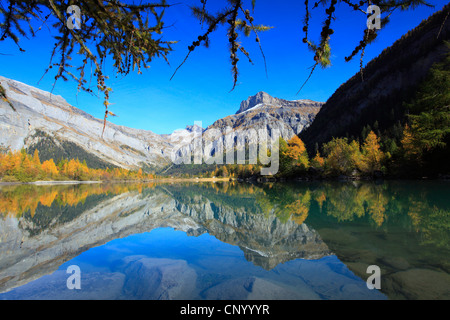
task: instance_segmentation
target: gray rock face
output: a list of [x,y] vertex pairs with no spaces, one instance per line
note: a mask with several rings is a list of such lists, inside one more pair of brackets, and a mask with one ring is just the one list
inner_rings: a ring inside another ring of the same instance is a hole
[[248,97],[248,99],[241,102],[240,107],[236,114],[242,113],[259,105],[269,105],[288,108],[316,107],[320,108],[323,103],[314,101],[307,99],[298,100],[292,101],[276,98],[271,96],[268,93],[260,91],[256,95]]
[[224,133],[229,127],[235,134],[248,137],[249,144],[256,144],[258,138],[253,133],[263,130],[267,132],[267,137],[274,138],[274,132],[278,132],[283,139],[288,140],[306,128],[313,122],[323,103],[310,100],[302,100],[290,101],[273,97],[264,92],[260,92],[255,95],[242,102],[240,108],[235,114],[216,121],[208,129],[217,129]]
[[161,151],[171,147],[169,141],[150,131],[139,130],[116,125],[108,121],[102,138],[103,121],[92,116],[68,104],[63,98],[16,81],[0,77],[1,84],[6,91],[6,95],[17,111],[16,112],[4,101],[0,101],[0,147],[15,150],[32,147],[45,137],[53,141],[57,146],[65,142],[71,142],[90,154],[116,166],[127,168],[137,168],[143,163],[161,165],[168,161]]
[[322,102],[316,102],[309,99],[290,101],[273,97],[264,92],[260,92],[241,102],[240,108],[235,114],[215,122],[211,127],[218,128],[222,128],[229,125],[233,130],[264,129],[268,131],[269,136],[272,136],[272,131],[278,130],[283,138],[287,140],[298,134],[312,123],[323,104]]
[[[66,143],[76,147],[83,153],[88,154],[106,163],[129,169],[135,169],[144,165],[163,167],[180,158],[190,158],[194,149],[194,137],[200,133],[204,144],[213,141],[220,141],[224,144],[226,127],[236,134],[244,136],[251,130],[266,129],[270,137],[274,130],[278,130],[285,140],[300,132],[312,122],[322,103],[314,102],[309,100],[289,101],[272,97],[265,93],[260,93],[241,103],[240,111],[236,114],[220,119],[206,129],[201,128],[196,125],[189,125],[183,130],[177,130],[170,134],[159,135],[147,130],[140,130],[117,125],[108,121],[103,133],[103,119],[97,119],[83,111],[68,104],[63,98],[25,84],[0,76],[0,82],[4,89],[9,100],[17,111],[13,110],[7,102],[0,100],[0,148],[18,150],[22,148],[48,148],[50,153],[55,149],[63,150]],[[202,155],[205,159],[211,155],[211,150],[203,146]],[[257,138],[251,136],[246,141],[250,144],[257,144]],[[236,138],[242,143],[244,138]],[[216,135],[219,129],[221,135]]]
[[237,113],[218,120],[204,130],[192,127],[179,133],[179,140],[184,142],[177,150],[177,159],[186,159],[190,161],[191,155],[195,153],[196,146],[193,135],[201,136],[203,144],[202,157],[211,161],[215,159],[223,159],[219,156],[230,150],[243,150],[247,146],[263,146],[267,140],[268,147],[281,136],[285,140],[289,140],[295,135],[300,133],[313,122],[323,103],[307,100],[289,101],[272,97],[266,93],[260,92],[241,103],[241,106]]

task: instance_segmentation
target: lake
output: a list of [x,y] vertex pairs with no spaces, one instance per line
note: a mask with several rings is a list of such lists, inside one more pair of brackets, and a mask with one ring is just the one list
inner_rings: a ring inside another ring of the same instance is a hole
[[[0,187],[0,299],[72,299],[229,300],[264,299],[268,300],[313,299],[325,300],[354,299],[386,300],[393,299],[450,299],[450,181],[336,182],[267,183],[259,184],[227,182],[213,183],[174,183],[63,185],[20,185]],[[368,288],[379,280],[380,288]]]

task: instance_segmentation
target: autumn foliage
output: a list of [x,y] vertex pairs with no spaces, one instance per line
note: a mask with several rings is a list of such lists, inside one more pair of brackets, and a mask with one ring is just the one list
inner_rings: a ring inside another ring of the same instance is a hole
[[140,183],[107,183],[83,184],[75,186],[71,185],[55,185],[39,187],[28,185],[19,185],[3,186],[0,195],[0,216],[20,217],[28,212],[32,218],[35,214],[36,210],[40,205],[48,208],[53,205],[60,206],[74,206],[85,203],[87,198],[94,195],[115,195],[128,192],[137,192],[142,193],[143,188],[154,188],[154,183]]
[[288,142],[280,141],[280,169],[279,176],[297,176],[307,174],[310,168],[320,172],[325,176],[348,175],[372,175],[377,171],[383,172],[385,169],[385,163],[386,157],[380,146],[380,140],[372,130],[367,136],[362,145],[356,140],[349,141],[347,138],[335,138],[322,146],[324,156],[317,150],[315,156],[310,160],[304,144],[298,136],[294,136]]
[[302,169],[307,169],[309,166],[309,161],[308,156],[305,145],[304,144],[302,140],[296,135],[295,135],[288,141],[288,145],[287,150],[284,154],[286,156],[291,159],[291,163],[294,167],[298,167]]
[[6,153],[0,153],[0,175],[1,181],[8,182],[18,181],[25,182],[40,180],[76,180],[80,181],[93,180],[144,180],[153,179],[155,175],[144,173],[141,169],[134,171],[121,168],[94,169],[87,166],[86,162],[78,159],[63,159],[56,164],[52,158],[41,163],[37,149],[32,156],[27,154],[25,150],[20,151],[10,151]]

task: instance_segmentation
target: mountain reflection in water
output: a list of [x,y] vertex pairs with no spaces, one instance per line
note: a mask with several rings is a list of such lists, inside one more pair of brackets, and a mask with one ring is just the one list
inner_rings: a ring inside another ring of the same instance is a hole
[[[449,183],[436,181],[394,182],[376,184],[367,182],[349,183],[315,182],[260,184],[235,183],[115,184],[41,186],[0,186],[0,299],[446,299],[450,298],[449,251],[450,201],[447,197],[450,187]],[[82,272],[82,290],[70,290],[66,288],[67,266],[79,265]],[[368,290],[365,280],[371,275],[366,273],[368,265],[378,265],[381,270],[381,290]]]

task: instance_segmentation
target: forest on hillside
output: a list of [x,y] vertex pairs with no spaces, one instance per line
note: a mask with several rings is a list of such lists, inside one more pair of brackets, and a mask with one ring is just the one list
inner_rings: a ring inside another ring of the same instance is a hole
[[[314,152],[310,152],[300,137],[296,135],[289,140],[279,139],[279,149],[271,152],[278,152],[278,171],[274,177],[290,179],[294,178],[334,178],[344,176],[354,178],[434,178],[450,175],[450,109],[450,52],[444,60],[433,65],[428,75],[411,98],[403,103],[403,107],[408,111],[403,122],[398,122],[390,128],[382,130],[376,120],[373,126],[367,125],[363,126],[359,137],[335,137],[320,145],[316,144]],[[138,180],[153,179],[156,175],[143,172],[142,168],[136,171],[118,168],[91,169],[84,160],[62,158],[57,163],[51,158],[41,162],[37,148],[32,155],[25,150],[13,152],[9,151],[0,153],[0,178],[4,181],[65,180]],[[207,165],[179,165],[161,170],[158,174],[190,177],[204,177],[259,178],[262,165],[259,161],[255,164]]]
[[[403,122],[399,121],[390,128],[382,130],[375,119],[374,126],[367,125],[363,126],[360,133],[357,137],[335,137],[321,145],[317,144],[312,152],[308,151],[306,145],[299,136],[294,136],[289,141],[279,138],[279,149],[271,152],[278,152],[279,156],[278,171],[274,177],[287,179],[296,178],[333,178],[345,176],[352,178],[426,178],[448,177],[450,173],[450,98],[450,52],[444,60],[433,65],[424,81],[419,85],[418,89],[402,106],[408,111]],[[255,164],[199,165],[181,165],[168,174],[190,176],[216,176],[247,179],[248,178],[259,178],[262,165],[259,161]]]
[[0,182],[28,182],[40,180],[46,181],[53,180],[59,181],[64,180],[87,181],[103,181],[124,180],[137,181],[150,180],[154,178],[153,174],[143,172],[142,168],[135,170],[130,170],[118,167],[102,169],[96,169],[88,167],[85,160],[81,161],[78,158],[74,159],[62,159],[56,163],[52,158],[41,162],[38,150],[34,151],[32,156],[24,149],[17,151],[0,152]]
[[448,4],[444,9],[425,20],[418,26],[404,35],[370,62],[359,72],[340,86],[324,105],[311,125],[298,135],[305,144],[309,154],[313,156],[318,152],[326,153],[324,146],[334,139],[342,138],[362,144],[371,130],[379,137],[380,148],[386,155],[384,162],[385,174],[394,177],[436,177],[449,174],[448,160],[450,87],[449,76],[449,44],[450,26],[448,22]]

